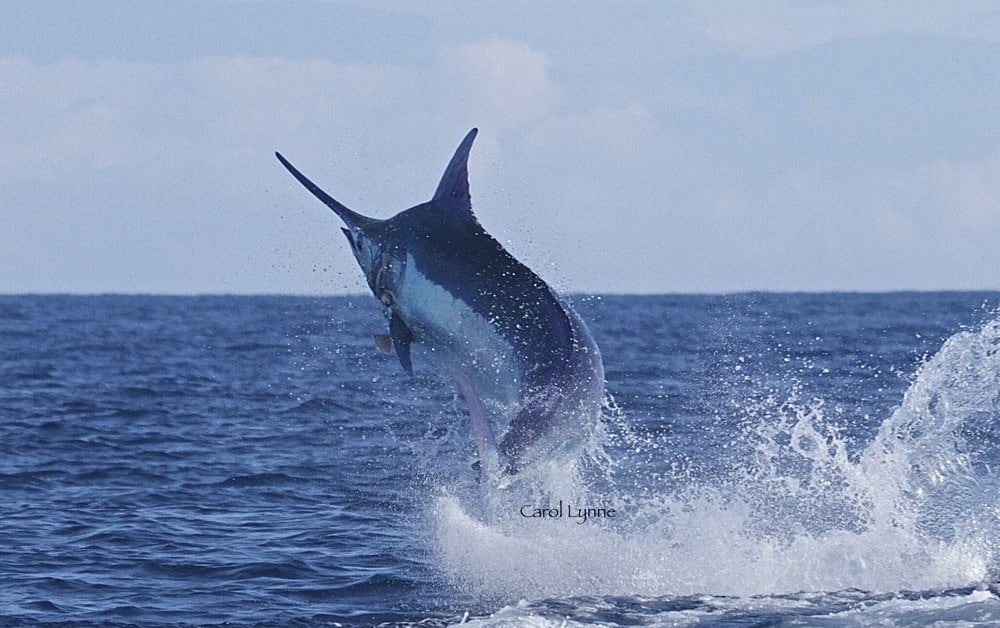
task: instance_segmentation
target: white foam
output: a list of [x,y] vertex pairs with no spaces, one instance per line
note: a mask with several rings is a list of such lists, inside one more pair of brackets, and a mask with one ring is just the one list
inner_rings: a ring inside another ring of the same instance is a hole
[[918,372],[898,408],[886,419],[873,443],[857,456],[849,456],[843,439],[825,422],[823,402],[790,400],[757,408],[756,428],[745,436],[755,440],[757,456],[725,483],[688,487],[681,495],[651,486],[641,495],[594,494],[567,472],[542,493],[596,506],[615,506],[628,511],[628,517],[591,520],[582,526],[570,518],[533,519],[520,516],[517,497],[493,501],[485,518],[473,516],[460,499],[445,492],[438,499],[433,513],[440,564],[453,583],[472,594],[509,603],[516,600],[588,595],[677,596],[702,594],[746,596],[809,591],[836,591],[852,588],[880,592],[958,587],[987,580],[997,565],[1000,534],[1000,479],[988,473],[988,451],[962,434],[1000,419],[1000,320],[975,331],[956,334]]

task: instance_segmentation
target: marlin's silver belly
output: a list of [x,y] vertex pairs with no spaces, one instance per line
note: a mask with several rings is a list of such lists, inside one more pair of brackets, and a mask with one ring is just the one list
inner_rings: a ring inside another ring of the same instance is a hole
[[524,467],[560,448],[578,446],[587,435],[603,402],[604,376],[600,353],[583,323],[572,309],[560,300],[560,304],[569,319],[573,335],[570,359],[548,379],[529,373],[533,366],[522,362],[513,346],[502,336],[494,322],[485,318],[443,287],[431,281],[416,269],[411,256],[399,268],[395,311],[413,332],[414,342],[423,345],[438,368],[453,378],[468,403],[481,459],[487,469],[502,468],[513,463]]
[[396,311],[414,333],[415,342],[424,346],[430,358],[441,369],[450,375],[461,372],[468,378],[480,399],[496,415],[503,406],[512,407],[518,402],[521,385],[521,373],[514,349],[498,332],[492,322],[479,315],[469,305],[426,277],[417,270],[412,257],[408,256],[398,280],[397,288]]

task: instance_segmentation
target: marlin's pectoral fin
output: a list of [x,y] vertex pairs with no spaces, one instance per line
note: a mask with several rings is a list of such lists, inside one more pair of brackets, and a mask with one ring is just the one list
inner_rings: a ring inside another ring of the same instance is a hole
[[373,337],[376,346],[382,353],[388,353],[392,348],[392,340],[390,335],[386,334],[375,334]]
[[410,346],[414,338],[411,331],[397,314],[393,312],[390,319],[390,335],[392,343],[395,348],[396,354],[405,372],[411,376],[413,375],[412,364],[410,353]]

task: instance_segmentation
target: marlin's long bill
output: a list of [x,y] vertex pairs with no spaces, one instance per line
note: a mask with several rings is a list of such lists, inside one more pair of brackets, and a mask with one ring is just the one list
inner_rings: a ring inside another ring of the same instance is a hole
[[305,176],[279,153],[275,151],[275,155],[282,164],[304,187],[325,204],[350,226],[361,227],[372,222],[372,219],[357,213],[342,204],[327,193]]

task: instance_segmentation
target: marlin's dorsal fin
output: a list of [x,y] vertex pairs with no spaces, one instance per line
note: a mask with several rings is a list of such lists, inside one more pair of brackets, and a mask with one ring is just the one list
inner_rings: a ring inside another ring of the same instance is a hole
[[467,164],[472,145],[478,131],[474,127],[465,137],[455,152],[444,173],[432,200],[443,203],[450,208],[470,216],[472,215],[471,202],[468,179],[468,168]]

